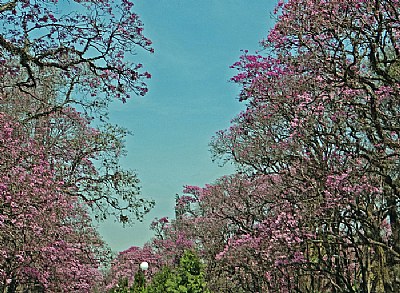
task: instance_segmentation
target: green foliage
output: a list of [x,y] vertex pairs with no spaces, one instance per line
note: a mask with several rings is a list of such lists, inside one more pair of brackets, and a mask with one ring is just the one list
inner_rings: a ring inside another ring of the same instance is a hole
[[175,277],[173,271],[168,267],[166,266],[154,276],[150,285],[147,289],[146,293],[168,292],[171,292],[169,288],[173,288],[175,283],[174,280]]
[[107,292],[110,293],[129,293],[130,291],[128,283],[128,279],[126,278],[121,278],[119,281],[117,286],[109,291]]
[[[148,292],[146,289],[146,279],[144,274],[142,270],[138,270],[134,277],[134,281],[132,285],[133,286],[129,286],[129,282],[128,278],[121,278],[118,283],[119,284],[112,289],[107,293],[144,293]],[[157,292],[161,292],[163,291],[159,291]]]
[[197,255],[192,251],[185,251],[176,270],[172,270],[168,267],[165,267],[155,275],[150,284],[143,293],[160,293],[164,292],[171,293],[210,293],[207,287],[204,277],[203,267]]
[[186,251],[180,260],[180,264],[178,269],[178,273],[176,277],[176,281],[178,285],[178,292],[189,292],[193,293],[198,292],[206,292],[206,284],[204,280],[204,274],[202,271],[202,265],[197,255],[190,251]]
[[142,270],[138,270],[138,271],[135,275],[134,279],[134,283],[132,285],[130,292],[134,293],[138,293],[145,292],[146,280],[145,276]]

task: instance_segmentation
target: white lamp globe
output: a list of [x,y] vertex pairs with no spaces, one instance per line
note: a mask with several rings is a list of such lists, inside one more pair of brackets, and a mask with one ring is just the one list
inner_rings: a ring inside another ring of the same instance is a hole
[[140,264],[140,269],[143,271],[147,270],[149,266],[148,262],[145,262],[145,261]]

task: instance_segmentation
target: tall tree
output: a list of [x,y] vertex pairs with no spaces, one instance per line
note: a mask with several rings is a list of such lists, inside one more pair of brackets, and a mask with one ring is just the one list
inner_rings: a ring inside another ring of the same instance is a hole
[[68,195],[68,187],[61,181],[57,179],[48,160],[45,148],[32,139],[21,136],[20,125],[9,116],[0,113],[0,150],[2,154],[2,163],[0,169],[0,223],[1,229],[0,240],[0,287],[7,292],[16,292],[16,290],[34,290],[34,288],[51,292],[67,291],[72,292],[90,292],[92,288],[101,277],[98,269],[102,260],[107,257],[107,249],[92,225],[90,218],[78,197]]
[[102,260],[109,255],[107,250],[91,223],[87,208],[92,208],[96,218],[103,219],[111,215],[124,224],[140,218],[153,206],[153,202],[139,198],[139,181],[135,173],[120,167],[119,160],[125,153],[124,138],[129,133],[126,129],[107,123],[108,104],[115,99],[125,102],[132,92],[143,96],[147,91],[144,80],[150,78],[150,74],[141,70],[142,65],[131,62],[135,49],[140,47],[152,53],[151,42],[142,35],[143,27],[139,18],[133,11],[133,3],[128,1],[45,1],[16,0],[0,3],[0,106],[1,128],[0,141],[1,155],[0,180],[1,257],[1,288],[10,292],[17,290],[33,290],[34,286],[49,292],[90,292],[100,276],[98,269]]
[[[312,274],[299,290],[305,291],[328,290],[338,292],[395,292],[399,290],[398,274],[399,270],[399,145],[399,115],[397,66],[399,57],[398,43],[399,5],[397,1],[294,1],[280,1],[277,10],[277,23],[263,44],[269,56],[246,54],[233,66],[241,72],[232,79],[243,85],[241,99],[248,101],[248,109],[234,120],[234,124],[229,130],[218,133],[212,143],[216,155],[237,162],[243,171],[254,176],[274,174],[287,177],[283,182],[286,190],[297,189],[297,194],[288,198],[297,208],[308,207],[308,216],[305,223],[315,239],[308,240],[305,249],[308,267]],[[353,273],[345,271],[350,266]]]
[[122,169],[119,164],[119,160],[124,154],[124,139],[129,133],[126,129],[107,123],[108,104],[116,98],[125,102],[131,93],[144,94],[147,90],[143,80],[151,76],[146,72],[140,72],[142,64],[133,64],[130,60],[137,46],[152,52],[149,40],[142,35],[143,27],[139,17],[133,11],[133,3],[128,1],[10,1],[0,6],[0,22],[3,28],[0,35],[1,64],[0,69],[2,79],[0,87],[1,93],[0,110],[16,118],[26,126],[27,133],[44,142],[58,176],[73,188],[78,195],[94,209],[98,218],[103,219],[111,214],[124,223],[141,217],[153,206],[153,202],[138,198],[140,188],[138,178],[134,172]]

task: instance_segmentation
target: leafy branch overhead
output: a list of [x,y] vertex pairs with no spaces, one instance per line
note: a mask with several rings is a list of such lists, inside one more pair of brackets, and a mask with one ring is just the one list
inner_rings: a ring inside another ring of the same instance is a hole
[[3,49],[2,60],[3,64],[13,57],[18,62],[18,66],[9,66],[8,71],[18,78],[15,84],[22,90],[27,91],[39,84],[42,78],[41,71],[45,69],[52,69],[54,74],[63,79],[64,84],[78,86],[86,92],[94,96],[102,93],[126,101],[132,92],[143,95],[148,91],[143,79],[149,78],[150,74],[146,72],[140,72],[142,65],[127,62],[125,57],[130,57],[135,54],[135,49],[140,48],[152,52],[151,41],[142,35],[143,26],[138,16],[132,11],[133,3],[129,1],[32,1],[26,0],[6,3],[0,7],[0,20],[3,28],[0,37],[0,45]]

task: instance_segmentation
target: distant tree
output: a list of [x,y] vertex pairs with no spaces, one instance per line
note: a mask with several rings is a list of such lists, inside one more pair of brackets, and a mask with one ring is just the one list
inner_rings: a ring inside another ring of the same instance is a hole
[[150,293],[166,292],[183,293],[206,293],[211,292],[207,289],[207,285],[204,279],[203,267],[197,255],[194,252],[186,250],[180,259],[179,266],[175,269],[170,269],[169,267],[165,267],[155,275],[150,284],[143,292]]
[[162,257],[163,264],[169,266],[174,267],[179,264],[180,259],[186,250],[193,249],[194,245],[193,241],[189,239],[183,230],[175,227],[176,222],[170,222],[167,217],[163,217],[159,219],[157,217],[151,224],[150,228],[155,232],[155,237],[151,240],[149,244],[157,254]]
[[[185,232],[188,237],[198,244],[201,256],[206,265],[206,279],[211,290],[218,292],[261,292],[268,291],[270,287],[267,275],[271,275],[275,281],[280,280],[279,285],[282,290],[286,287],[287,275],[303,264],[301,245],[307,234],[303,230],[296,216],[299,212],[293,210],[293,206],[285,198],[279,199],[275,197],[281,187],[278,176],[261,176],[257,178],[248,178],[243,173],[220,178],[215,184],[201,188],[190,186],[185,189],[185,198],[192,196],[197,201],[189,200],[193,203],[186,208],[188,212],[177,220],[177,227]],[[282,274],[282,270],[286,270],[286,274]]]
[[[179,257],[177,262],[170,262],[170,256],[161,254],[155,255],[148,244],[141,249],[137,247],[133,247],[119,254],[114,261],[106,279],[106,288],[107,292],[114,293],[120,292],[129,293],[148,293],[171,292],[190,292],[195,293],[206,292],[210,292],[207,288],[207,284],[205,280],[204,267],[196,253],[190,250],[185,250]],[[144,259],[149,263],[149,271],[143,271],[139,269],[139,265]]]
[[146,278],[150,280],[161,267],[162,267],[163,263],[162,257],[156,253],[150,245],[146,245],[142,248],[134,246],[124,251],[120,252],[112,262],[111,267],[106,277],[106,290],[118,290],[115,288],[122,288],[119,283],[126,280],[126,287],[129,288],[138,285],[138,278],[140,277],[141,271],[139,266],[144,261],[148,262],[149,266],[148,270],[146,272]]
[[[179,266],[180,260],[186,250],[193,248],[193,242],[186,237],[183,231],[175,228],[166,217],[158,219],[155,219],[151,225],[151,229],[155,231],[156,235],[149,243],[145,244],[142,248],[134,246],[124,251],[119,253],[117,257],[112,261],[111,267],[107,274],[105,279],[106,285],[106,289],[113,293],[116,290],[121,290],[126,287],[130,290],[140,290],[141,284],[138,279],[142,273],[138,266],[144,261],[149,262],[149,269],[145,272],[146,283],[154,278],[159,279],[168,274],[169,268],[173,269]],[[126,282],[126,286],[121,286],[120,281]],[[164,270],[163,273],[158,274],[159,270]]]

